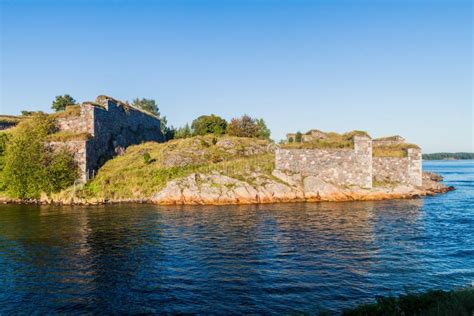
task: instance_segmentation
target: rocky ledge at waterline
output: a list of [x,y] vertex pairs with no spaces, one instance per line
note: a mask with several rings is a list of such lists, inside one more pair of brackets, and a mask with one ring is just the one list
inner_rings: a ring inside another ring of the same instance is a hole
[[435,180],[440,176],[429,173],[424,174],[422,187],[415,188],[404,185],[388,185],[380,186],[370,189],[365,189],[354,187],[343,187],[325,182],[313,176],[303,177],[299,174],[290,174],[279,171],[273,171],[276,180],[269,180],[256,174],[250,183],[216,173],[208,175],[200,174],[192,174],[185,178],[172,181],[161,191],[152,196],[150,202],[158,204],[206,204],[221,205],[230,204],[256,204],[261,203],[335,201],[376,200],[413,198],[451,191],[454,187],[447,187]]
[[260,174],[254,173],[251,182],[239,180],[216,172],[209,174],[193,173],[183,178],[168,182],[165,188],[149,197],[109,199],[103,198],[83,198],[79,197],[59,198],[49,198],[45,196],[38,200],[23,201],[12,199],[4,199],[0,201],[4,203],[25,203],[48,204],[77,205],[88,205],[122,203],[146,203],[166,205],[217,205],[304,202],[333,201],[371,201],[393,199],[407,199],[444,193],[454,190],[454,187],[449,187],[442,184],[442,177],[433,173],[423,173],[423,186],[415,188],[404,185],[389,184],[377,186],[371,189],[365,189],[354,187],[341,187],[323,181],[313,176],[303,177],[298,174],[290,174],[277,171],[273,171],[274,181]]

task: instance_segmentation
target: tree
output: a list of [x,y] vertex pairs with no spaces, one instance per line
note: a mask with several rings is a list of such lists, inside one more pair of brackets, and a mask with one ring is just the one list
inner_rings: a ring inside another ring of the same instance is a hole
[[158,106],[155,100],[153,99],[139,98],[135,98],[132,102],[132,106],[137,107],[135,108],[141,109],[157,116],[160,117],[160,114]]
[[254,119],[247,115],[244,115],[240,118],[233,118],[227,127],[227,133],[232,136],[245,137],[258,137],[259,135],[260,129],[255,119]]
[[55,121],[47,115],[38,113],[20,122],[8,141],[5,152],[3,174],[3,178],[6,188],[11,195],[18,198],[25,199],[38,198],[42,192],[49,194],[60,190],[72,184],[77,177],[78,174],[76,165],[72,155],[64,151],[52,151],[45,146],[45,142],[48,135],[56,131]]
[[187,138],[192,136],[192,132],[190,126],[189,128],[189,124],[184,125],[186,126],[177,129],[174,134],[174,138],[177,139]]
[[269,128],[267,127],[265,122],[264,119],[258,119],[257,118],[256,123],[258,127],[258,133],[257,137],[261,139],[269,139],[271,134],[271,132]]
[[[56,112],[65,110],[67,106],[70,106],[76,104],[76,100],[69,95],[70,94],[66,94],[62,96],[56,96],[55,99],[52,104],[52,109],[56,111]],[[32,112],[28,113],[31,114],[31,113]]]
[[220,135],[225,133],[227,126],[226,120],[218,116],[212,114],[210,115],[204,115],[199,117],[192,122],[191,128],[195,135],[200,135],[213,134]]
[[298,131],[295,136],[295,142],[300,143],[302,142],[302,133]]

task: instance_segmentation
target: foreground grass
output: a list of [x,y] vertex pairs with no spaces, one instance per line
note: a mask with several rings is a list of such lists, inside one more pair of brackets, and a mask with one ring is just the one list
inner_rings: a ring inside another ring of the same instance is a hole
[[109,161],[102,167],[94,180],[90,181],[80,193],[83,198],[128,199],[149,197],[164,188],[169,181],[185,177],[193,173],[199,173],[208,174],[216,172],[244,181],[251,181],[251,175],[256,172],[270,176],[274,166],[274,155],[267,152],[268,141],[247,138],[231,137],[215,137],[210,135],[171,141],[164,143],[157,143],[151,142],[129,147],[124,154]]
[[474,288],[469,288],[465,289],[449,291],[436,290],[432,290],[422,293],[410,293],[402,295],[398,297],[378,297],[375,303],[362,305],[350,310],[345,310],[342,314],[347,316],[384,315],[403,315],[407,316],[412,315],[427,316],[435,315],[470,316],[474,315]]

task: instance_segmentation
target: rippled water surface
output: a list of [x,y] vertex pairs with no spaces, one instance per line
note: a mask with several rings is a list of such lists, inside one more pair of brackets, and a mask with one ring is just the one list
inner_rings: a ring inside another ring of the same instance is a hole
[[316,313],[320,309],[336,311],[372,300],[375,295],[397,294],[406,290],[420,290],[430,288],[448,289],[469,284],[474,280],[474,161],[457,162],[428,162],[424,167],[444,175],[447,183],[457,187],[457,191],[440,196],[421,199],[375,202],[319,203],[216,207],[164,207],[144,205],[63,208],[8,205],[0,206],[0,314],[60,312],[65,313],[187,313],[282,313],[301,312]]

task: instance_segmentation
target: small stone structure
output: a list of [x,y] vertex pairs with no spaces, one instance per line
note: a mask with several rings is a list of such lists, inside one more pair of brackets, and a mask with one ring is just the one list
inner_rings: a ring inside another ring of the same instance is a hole
[[317,177],[324,181],[341,186],[356,186],[369,189],[373,187],[373,181],[405,184],[411,186],[422,186],[422,165],[421,150],[417,148],[409,148],[407,151],[407,157],[373,157],[372,152],[373,143],[370,137],[358,135],[353,137],[354,148],[330,149],[296,149],[291,148],[285,149],[280,148],[276,150],[275,165],[277,170],[284,171],[288,171],[306,176],[312,175]]
[[49,146],[54,149],[64,148],[73,154],[79,167],[81,180],[86,181],[95,174],[99,167],[114,156],[124,151],[128,146],[148,141],[163,142],[164,138],[160,128],[161,123],[159,118],[149,113],[142,111],[122,102],[106,96],[99,96],[95,102],[83,102],[80,107],[80,114],[56,118],[58,128],[62,131],[77,134],[88,134],[90,139],[82,140],[70,140],[63,142],[49,142]]
[[398,135],[394,135],[396,136],[392,136],[374,139],[373,141],[373,145],[374,147],[381,146],[389,146],[403,144],[405,141],[406,140],[402,137]]
[[[313,129],[303,134],[301,134],[301,141],[304,142],[309,142],[313,140],[327,139],[327,134],[321,131],[316,129]],[[292,142],[296,141],[296,138],[297,134],[295,133],[289,133],[285,136],[287,137],[287,142]]]

